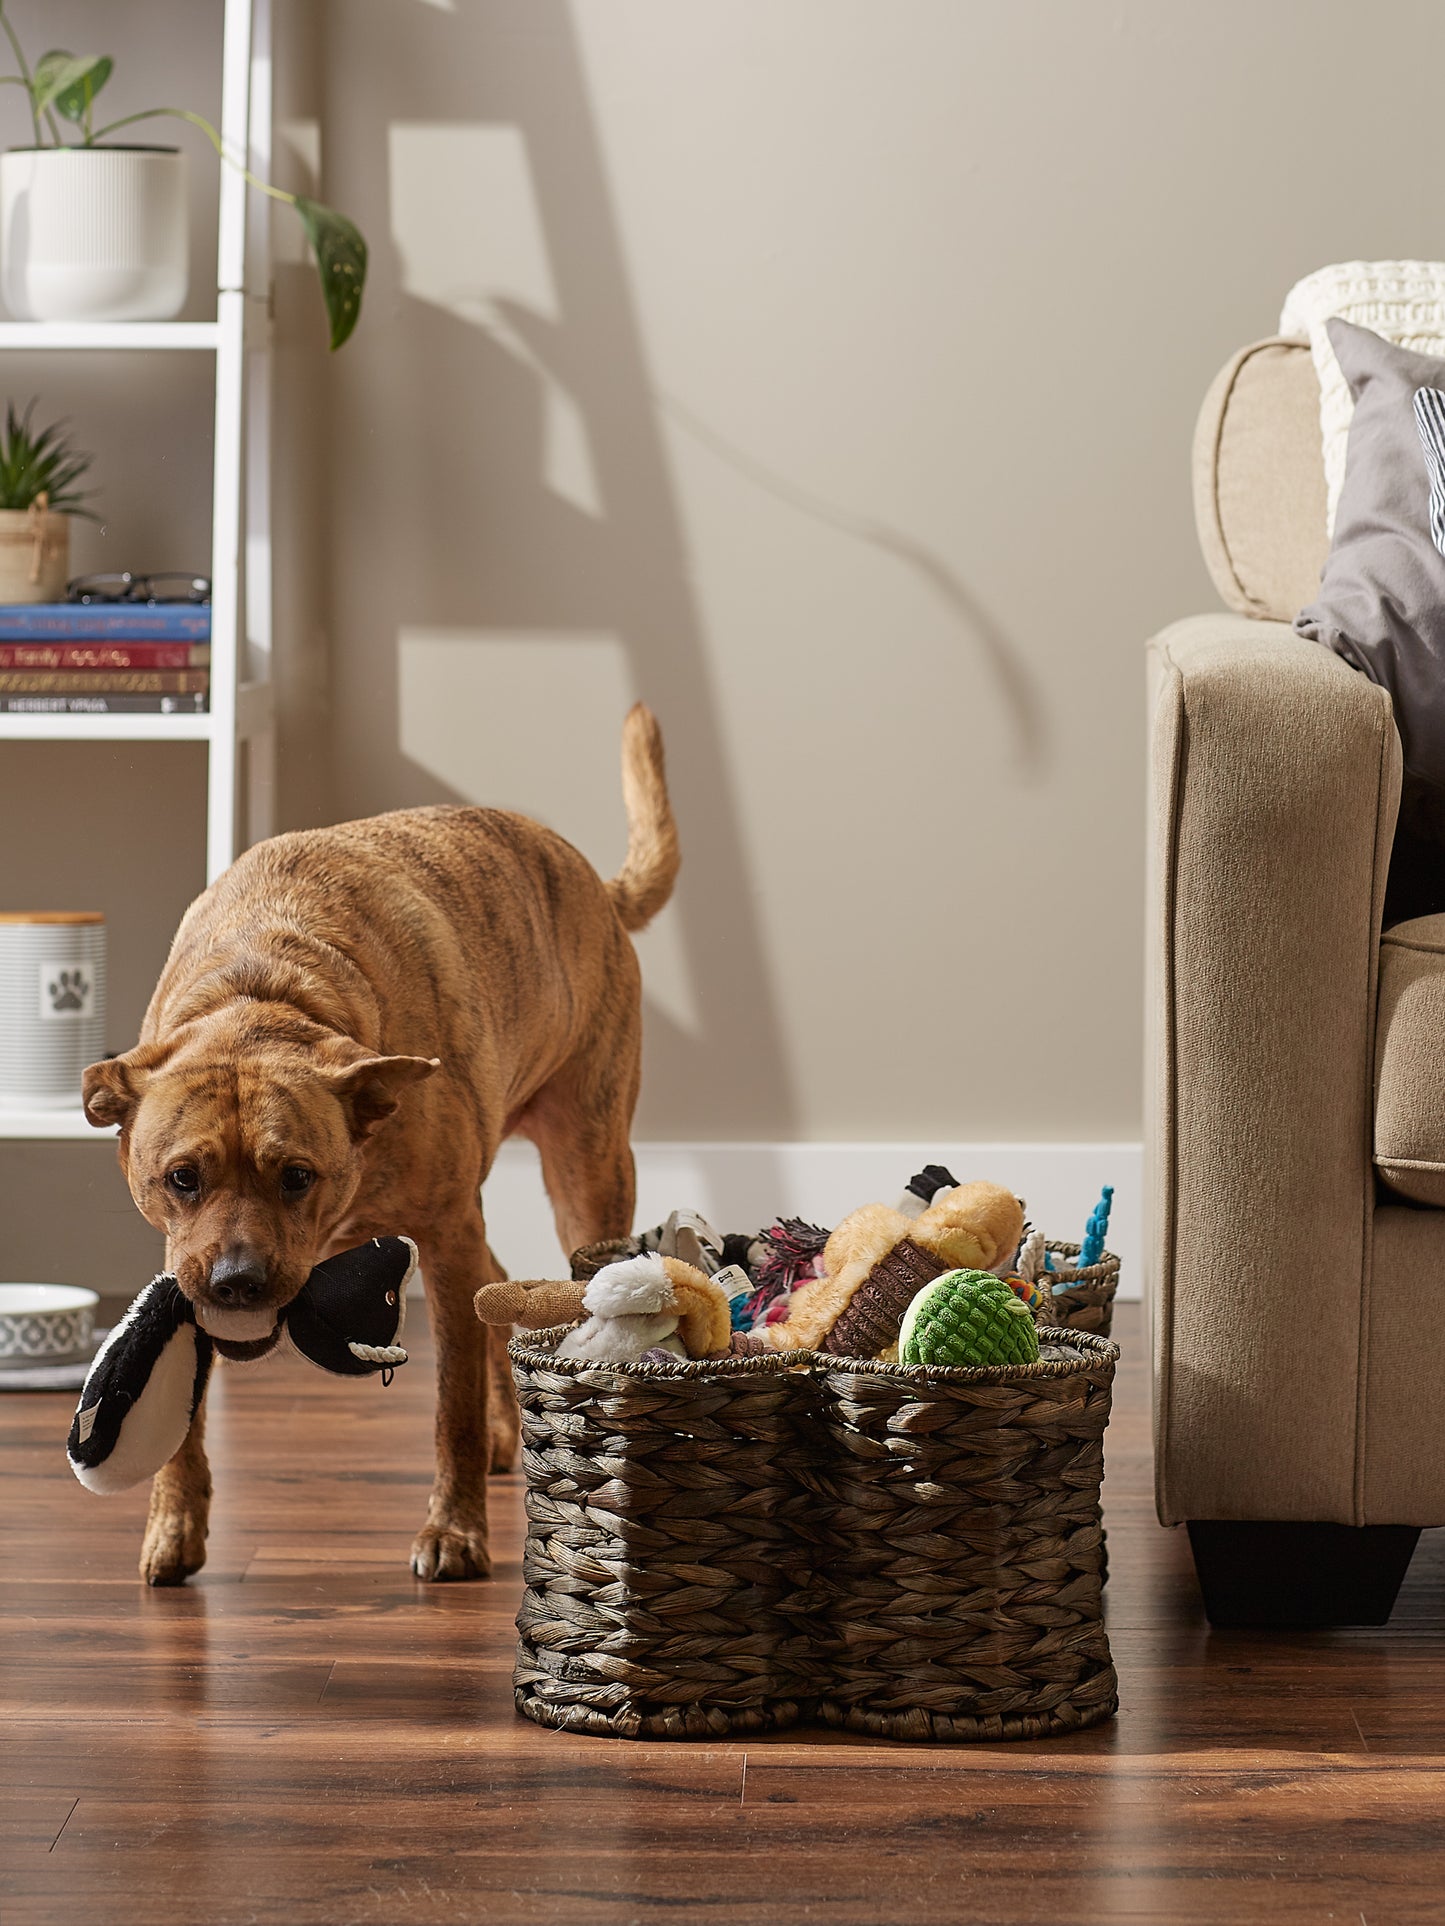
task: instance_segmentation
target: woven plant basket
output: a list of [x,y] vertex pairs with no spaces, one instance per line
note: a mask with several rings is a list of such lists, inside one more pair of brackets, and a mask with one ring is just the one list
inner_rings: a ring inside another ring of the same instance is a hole
[[[1109,1337],[1111,1333],[1113,1309],[1119,1281],[1120,1259],[1106,1250],[1099,1263],[1084,1268],[1066,1291],[1052,1295],[1036,1318],[1041,1327],[1047,1325]],[[1076,1261],[1081,1247],[1076,1243],[1050,1241],[1046,1247],[1051,1254],[1068,1262]]]
[[1101,1617],[1102,1547],[1098,1498],[1116,1347],[1094,1336],[1058,1333],[1038,1364],[975,1370],[888,1366],[801,1352],[710,1361],[602,1366],[553,1356],[561,1330],[516,1339],[509,1348],[521,1402],[528,1527],[515,1685],[518,1710],[542,1724],[624,1737],[715,1738],[815,1721],[909,1741],[1032,1737],[1095,1724],[1115,1710],[1117,1688]]

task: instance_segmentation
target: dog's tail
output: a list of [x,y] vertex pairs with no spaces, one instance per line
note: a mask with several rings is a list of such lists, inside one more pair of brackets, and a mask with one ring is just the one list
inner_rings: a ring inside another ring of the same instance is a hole
[[605,885],[623,926],[629,931],[642,930],[670,898],[680,863],[678,837],[666,786],[662,735],[653,713],[640,702],[633,705],[625,720],[622,739],[622,779],[629,834],[627,852],[621,870]]

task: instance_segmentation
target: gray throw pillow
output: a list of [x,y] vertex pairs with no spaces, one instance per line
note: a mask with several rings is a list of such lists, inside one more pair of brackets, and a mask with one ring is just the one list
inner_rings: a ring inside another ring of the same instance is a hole
[[1393,345],[1367,329],[1334,318],[1327,323],[1327,334],[1356,402],[1335,531],[1316,600],[1295,618],[1295,631],[1325,645],[1390,693],[1403,747],[1405,773],[1401,825],[1445,843],[1445,557],[1431,535],[1432,478],[1415,403],[1417,391],[1445,388],[1445,361]]

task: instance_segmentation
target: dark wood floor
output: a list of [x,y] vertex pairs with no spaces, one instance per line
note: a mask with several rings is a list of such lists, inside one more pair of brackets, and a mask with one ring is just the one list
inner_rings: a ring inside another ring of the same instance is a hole
[[891,1926],[915,1922],[1402,1922],[1445,1921],[1445,1534],[1427,1534],[1389,1630],[1311,1635],[1210,1634],[1201,1616],[1183,1538],[1155,1525],[1149,1492],[1146,1398],[1134,1307],[1122,1318],[1125,1361],[1108,1451],[1109,1627],[1123,1688],[1118,1721],[1062,1742],[958,1749],[888,1748],[826,1738],[700,1747],[574,1739],[518,1722],[510,1705],[511,1621],[519,1595],[520,1495],[515,1477],[494,1483],[498,1573],[490,1585],[427,1587],[411,1579],[404,1561],[428,1489],[429,1355],[422,1341],[391,1389],[327,1379],[292,1361],[224,1373],[212,1421],[218,1492],[210,1566],[182,1591],[146,1592],[133,1572],[145,1497],[93,1498],[72,1481],[62,1454],[72,1398],[0,1396],[0,1926],[242,1926],[431,1926],[431,1922],[791,1922]]

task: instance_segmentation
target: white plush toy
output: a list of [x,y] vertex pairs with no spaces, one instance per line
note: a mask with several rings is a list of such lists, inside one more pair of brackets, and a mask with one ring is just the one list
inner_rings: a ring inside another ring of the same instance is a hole
[[727,1353],[730,1339],[729,1303],[722,1288],[701,1271],[679,1259],[648,1253],[607,1265],[598,1270],[583,1290],[582,1305],[589,1319],[566,1335],[557,1348],[557,1356],[604,1363],[634,1361],[651,1349],[664,1349],[683,1359]]

